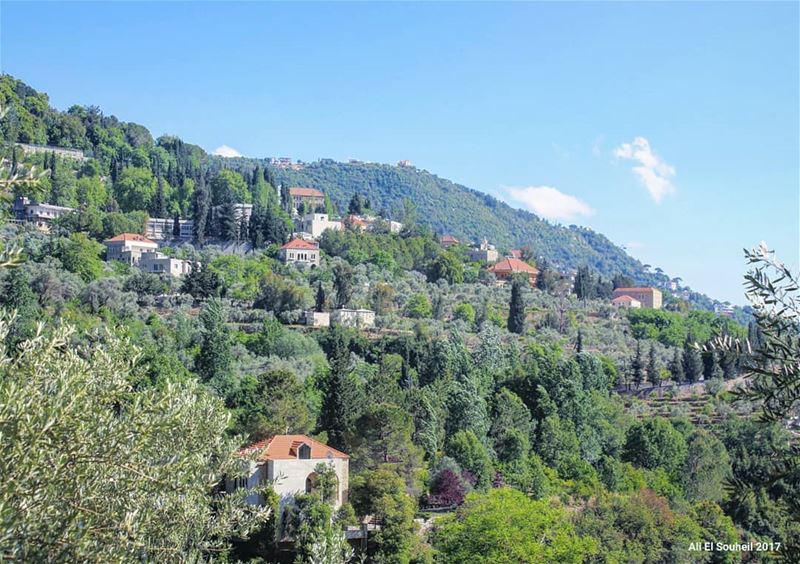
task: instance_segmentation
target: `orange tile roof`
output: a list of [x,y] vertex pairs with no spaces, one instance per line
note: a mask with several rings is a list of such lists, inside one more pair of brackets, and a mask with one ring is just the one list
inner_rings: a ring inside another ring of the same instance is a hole
[[522,272],[530,274],[538,274],[539,270],[518,259],[511,257],[506,257],[488,269],[489,272],[505,274],[510,274]]
[[445,235],[440,236],[439,241],[442,242],[448,242],[457,243],[460,241],[453,236],[448,234],[443,234]]
[[152,244],[157,245],[158,244],[151,240],[140,234],[128,233],[122,233],[118,235],[108,239],[104,242],[113,242],[126,241],[124,242],[132,241]]
[[655,289],[651,287],[633,287],[629,288],[618,288],[614,289],[614,294],[623,294],[627,292],[639,292],[652,293]]
[[522,251],[519,249],[511,249],[509,253],[511,257],[519,259],[523,258],[522,257]]
[[303,435],[276,435],[254,443],[239,450],[239,454],[244,456],[255,455],[257,461],[292,459],[298,458],[299,447],[304,443],[311,448],[311,460],[324,460],[328,458],[349,459],[348,455],[310,437]]
[[291,249],[314,250],[318,250],[318,244],[314,243],[298,238],[299,239],[294,239],[283,245],[281,249]]
[[622,295],[613,299],[612,302],[620,302],[639,301],[634,298],[628,295]]
[[310,197],[324,197],[324,193],[316,189],[303,187],[292,187],[288,189],[291,196]]

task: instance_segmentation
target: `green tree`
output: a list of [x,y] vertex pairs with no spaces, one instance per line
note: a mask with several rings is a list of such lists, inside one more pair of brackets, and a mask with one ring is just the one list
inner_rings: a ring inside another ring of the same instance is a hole
[[347,262],[342,262],[333,267],[334,281],[335,308],[345,308],[349,303],[355,290],[354,285],[354,273],[352,268]]
[[722,442],[707,431],[698,428],[691,436],[688,442],[686,460],[683,470],[683,478],[684,490],[688,499],[694,501],[701,501],[706,500],[718,502],[725,497],[724,486],[726,482],[732,475],[728,452]]
[[208,383],[224,396],[229,388],[229,380],[232,368],[231,343],[229,332],[227,326],[227,314],[222,303],[219,299],[213,298],[206,302],[200,314],[201,332],[201,340],[199,353],[196,362],[196,370],[202,382]]
[[152,174],[148,168],[138,167],[124,167],[114,187],[114,192],[115,198],[121,209],[126,212],[140,210],[147,210],[156,193],[157,186]]
[[323,386],[323,396],[319,422],[320,429],[328,432],[328,442],[332,447],[348,452],[351,436],[354,431],[354,424],[360,415],[362,410],[361,394],[355,381],[351,378],[349,365],[350,361],[349,338],[347,333],[339,327],[334,327],[330,329],[327,350],[330,367],[330,372]]
[[700,353],[695,347],[693,339],[688,335],[684,343],[683,356],[683,369],[686,381],[691,383],[699,381],[703,371],[703,365]]
[[432,306],[427,296],[422,293],[417,293],[412,295],[407,304],[407,310],[409,317],[420,319],[429,318],[432,313]]
[[216,234],[224,241],[237,241],[239,236],[239,230],[240,224],[238,220],[236,207],[234,201],[228,201],[215,208]]
[[8,321],[8,333],[6,339],[6,348],[13,352],[19,343],[30,338],[35,334],[39,308],[36,295],[31,288],[29,278],[26,272],[20,268],[9,269],[3,287],[3,292],[0,298],[0,304],[8,310],[15,312],[15,316]]
[[443,518],[433,537],[433,544],[438,552],[438,561],[445,563],[509,564],[557,562],[578,564],[589,560],[598,550],[597,542],[576,532],[570,515],[565,509],[553,506],[547,500],[532,500],[521,492],[507,488],[493,489],[486,494],[469,494],[465,502],[454,515]]
[[[78,350],[73,345],[76,336],[71,328],[63,326],[48,332],[46,337],[29,342],[13,362],[0,350],[0,435],[0,470],[4,478],[0,491],[0,505],[3,509],[1,549],[5,557],[21,561],[122,562],[184,559],[201,561],[227,548],[230,536],[244,537],[264,523],[269,511],[244,503],[244,495],[219,496],[212,485],[224,475],[236,473],[235,442],[225,437],[228,418],[223,406],[194,382],[170,383],[162,388],[136,388],[131,384],[140,353],[126,341],[100,335]],[[0,334],[4,339],[8,327],[5,321],[0,321]]]
[[462,468],[470,472],[476,478],[476,486],[480,488],[488,487],[493,476],[493,470],[492,463],[487,450],[471,430],[456,432],[446,444],[445,453],[456,461]]
[[668,367],[672,380],[677,383],[682,383],[685,379],[683,356],[682,352],[680,348],[675,348],[674,350],[673,357]]
[[512,283],[510,307],[509,311],[507,327],[510,332],[519,334],[523,334],[525,330],[525,306],[523,292],[523,286],[524,282],[519,278],[515,278]]
[[84,281],[90,281],[99,277],[104,270],[103,262],[100,257],[103,247],[95,241],[88,238],[85,233],[73,233],[67,238],[60,238],[53,241],[51,254],[60,260],[65,269],[79,275]]
[[644,380],[645,376],[645,368],[641,351],[641,341],[637,340],[636,345],[636,353],[631,362],[631,379],[637,389],[640,387]]
[[428,273],[429,280],[434,282],[442,279],[446,280],[451,284],[464,282],[464,269],[463,262],[455,254],[448,251],[443,251],[432,263]]
[[649,350],[648,365],[647,363],[646,376],[647,380],[652,386],[660,382],[659,372],[656,357],[655,344],[651,343]]
[[661,417],[657,417],[638,422],[630,427],[627,433],[623,454],[623,459],[643,468],[652,469],[662,468],[668,472],[674,474],[684,466],[687,451],[686,442],[682,434],[667,420]]
[[207,224],[210,211],[211,198],[205,182],[205,176],[201,173],[198,177],[197,183],[192,198],[192,210],[194,238],[201,247],[204,244],[208,227]]
[[241,175],[237,172],[227,169],[221,169],[211,180],[210,185],[211,203],[216,206],[228,203],[251,203],[251,196],[246,183]]

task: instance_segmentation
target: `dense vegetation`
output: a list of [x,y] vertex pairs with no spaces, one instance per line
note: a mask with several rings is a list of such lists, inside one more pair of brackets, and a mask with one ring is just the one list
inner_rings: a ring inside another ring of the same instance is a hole
[[[0,231],[4,249],[21,249],[21,264],[7,251],[0,264],[0,342],[0,424],[3,484],[0,488],[0,552],[9,559],[114,561],[234,558],[257,561],[344,562],[354,556],[340,532],[368,515],[379,525],[362,556],[370,562],[738,562],[742,552],[696,552],[691,542],[782,542],[784,556],[800,547],[797,507],[800,486],[785,423],[797,400],[782,393],[797,361],[796,323],[771,329],[772,312],[748,328],[676,300],[668,311],[619,311],[608,304],[609,291],[640,268],[620,254],[601,253],[581,235],[533,219],[531,235],[548,243],[536,288],[521,279],[501,286],[482,264],[469,261],[462,245],[443,250],[424,217],[462,191],[423,173],[373,165],[340,165],[366,171],[396,170],[437,185],[418,185],[417,222],[411,206],[403,206],[404,232],[327,232],[320,240],[324,260],[317,269],[280,264],[275,253],[293,227],[276,188],[284,182],[273,168],[223,169],[199,150],[174,138],[152,139],[144,129],[78,106],[63,114],[48,108],[46,98],[7,76],[0,79],[3,101],[11,108],[3,119],[3,194],[35,197],[79,208],[43,233],[30,226],[5,223]],[[301,497],[281,526],[274,493],[265,484],[266,507],[261,511],[219,491],[221,476],[236,476],[235,446],[283,432],[309,434],[350,454],[350,501],[334,513],[322,466],[319,491]],[[143,273],[122,263],[103,261],[101,240],[117,231],[141,231],[147,215],[190,217],[203,224],[193,242],[162,249],[194,262],[192,274],[180,279]],[[374,330],[312,329],[298,325],[303,310],[366,306],[378,314]],[[396,214],[383,190],[392,183],[324,185],[338,207],[347,207],[349,190],[360,189],[365,197],[354,204]],[[91,157],[84,162],[13,150],[13,141],[83,147]],[[752,369],[763,370],[762,393],[736,401],[727,389]],[[254,202],[256,219],[244,226],[230,220],[232,203]],[[579,256],[575,281],[555,264]],[[497,216],[518,225],[523,217],[496,203]],[[722,346],[748,334],[760,355],[746,347]],[[773,421],[760,422],[764,396]],[[295,540],[290,547],[277,543],[278,532]],[[768,562],[775,552],[747,556]],[[336,169],[333,163],[319,163],[317,171]],[[767,377],[780,361],[779,379]]]

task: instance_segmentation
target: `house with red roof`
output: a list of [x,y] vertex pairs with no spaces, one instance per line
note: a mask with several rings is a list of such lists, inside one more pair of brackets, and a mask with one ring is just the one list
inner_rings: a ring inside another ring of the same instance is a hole
[[314,212],[319,208],[325,207],[325,198],[324,193],[314,188],[302,187],[290,187],[288,191],[291,202],[293,207],[294,213],[299,213],[304,204],[309,211]]
[[638,300],[628,295],[622,295],[612,299],[612,304],[614,307],[621,308],[632,308],[637,309],[642,307],[642,303]]
[[439,241],[442,247],[446,248],[446,249],[455,245],[459,244],[459,240],[453,236],[449,234],[444,234],[439,237]]
[[[336,476],[336,485],[333,503],[336,510],[347,501],[349,477],[349,456],[340,451],[306,435],[287,435],[273,436],[242,448],[238,453],[245,464],[243,476],[225,479],[225,490],[230,492],[243,488],[250,490],[269,483],[280,498],[280,508],[279,515],[283,515],[285,507],[293,503],[296,496],[313,492],[317,486],[319,476],[318,465],[323,464],[333,469]],[[261,493],[253,493],[247,496],[247,502],[258,505],[265,503]]]
[[278,253],[278,258],[286,264],[307,264],[313,266],[319,266],[320,262],[320,255],[319,244],[313,241],[309,241],[299,238],[295,238],[282,246]]
[[513,257],[505,257],[487,269],[494,274],[499,281],[505,281],[511,278],[515,275],[519,274],[528,276],[531,285],[534,285],[539,272],[536,268],[521,260]]
[[641,303],[641,307],[653,309],[660,309],[662,306],[662,294],[660,290],[650,287],[633,287],[629,288],[617,288],[613,290],[612,301],[620,297],[627,296]]
[[155,252],[158,248],[158,244],[141,234],[129,233],[122,233],[104,241],[106,248],[106,260],[117,260],[125,262],[130,265],[138,265],[142,257],[142,253]]

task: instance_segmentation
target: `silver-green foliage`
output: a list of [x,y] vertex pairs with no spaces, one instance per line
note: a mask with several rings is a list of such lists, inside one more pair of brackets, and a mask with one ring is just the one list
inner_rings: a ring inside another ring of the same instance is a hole
[[[24,561],[124,562],[133,561],[204,561],[227,549],[227,537],[247,534],[266,520],[269,511],[245,504],[242,496],[213,493],[222,474],[234,471],[234,444],[223,434],[229,419],[220,402],[194,383],[168,384],[163,389],[133,389],[127,377],[139,359],[137,350],[128,343],[108,335],[96,335],[92,344],[75,348],[73,330],[63,326],[46,334],[40,326],[37,334],[13,352],[0,348],[0,558]],[[10,319],[6,314],[0,318],[0,343],[4,342]]]

